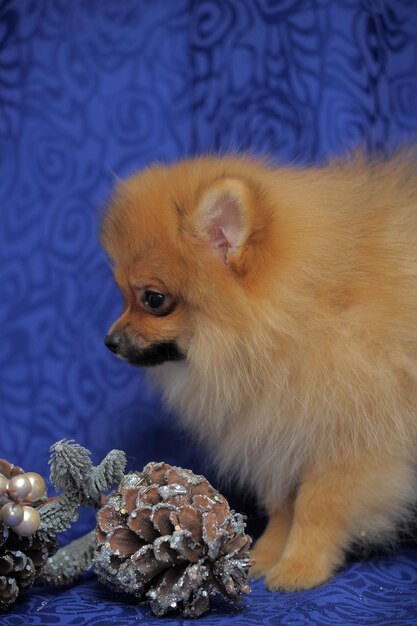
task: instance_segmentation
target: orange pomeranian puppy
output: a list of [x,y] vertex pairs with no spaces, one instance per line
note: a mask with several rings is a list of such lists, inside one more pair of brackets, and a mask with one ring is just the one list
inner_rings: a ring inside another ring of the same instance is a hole
[[103,221],[102,241],[114,263],[114,274],[125,300],[124,312],[111,328],[105,344],[119,356],[136,365],[153,366],[149,371],[184,424],[211,448],[218,468],[254,490],[269,514],[268,527],[254,548],[254,575],[264,576],[269,589],[295,590],[315,586],[327,580],[343,562],[344,553],[353,541],[385,540],[407,516],[416,497],[417,421],[417,167],[415,157],[400,154],[385,162],[371,162],[360,156],[313,168],[274,167],[245,156],[201,157],[170,166],[156,165],[119,184]]

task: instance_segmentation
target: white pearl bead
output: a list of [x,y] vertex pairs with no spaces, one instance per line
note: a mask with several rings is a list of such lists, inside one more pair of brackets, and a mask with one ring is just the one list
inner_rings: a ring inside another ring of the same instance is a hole
[[41,520],[39,513],[35,508],[28,506],[23,506],[23,519],[18,525],[13,528],[14,532],[21,536],[30,536],[36,532],[40,526]]
[[11,497],[17,500],[24,500],[31,490],[32,488],[30,480],[23,474],[18,475],[10,479],[9,484],[9,493]]
[[10,527],[14,527],[22,522],[24,515],[24,511],[22,506],[13,502],[8,502],[1,508],[0,513],[0,519],[6,526]]
[[46,485],[44,480],[42,476],[37,473],[33,472],[28,472],[24,474],[29,480],[31,484],[31,490],[27,496],[27,500],[31,502],[35,502],[41,498],[46,494]]
[[3,475],[0,474],[0,495],[4,495],[7,491],[9,486],[9,482],[7,478]]

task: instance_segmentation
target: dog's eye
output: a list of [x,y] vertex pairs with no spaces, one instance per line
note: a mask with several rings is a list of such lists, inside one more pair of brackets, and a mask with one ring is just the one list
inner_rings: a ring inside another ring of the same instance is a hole
[[175,305],[174,299],[168,294],[163,294],[159,292],[152,290],[145,290],[142,297],[141,301],[144,307],[151,313],[155,315],[161,316],[166,315],[172,311]]
[[159,292],[147,290],[145,293],[145,301],[146,305],[152,309],[157,309],[163,305],[165,300],[165,296]]

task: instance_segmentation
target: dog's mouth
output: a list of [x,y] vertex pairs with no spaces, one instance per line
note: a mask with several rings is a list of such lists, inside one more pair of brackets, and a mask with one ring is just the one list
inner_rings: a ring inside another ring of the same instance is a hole
[[126,337],[118,336],[116,341],[113,336],[107,336],[105,342],[106,346],[119,358],[133,365],[141,367],[150,367],[154,365],[160,365],[169,361],[181,361],[186,358],[185,354],[180,350],[176,341],[162,341],[150,345],[145,348],[139,348],[131,343]]
[[180,351],[176,342],[174,341],[167,341],[163,342],[160,342],[143,349],[139,349],[132,347],[129,348],[125,357],[130,364],[137,366],[153,366],[161,364],[168,361],[178,361],[183,360],[187,357]]

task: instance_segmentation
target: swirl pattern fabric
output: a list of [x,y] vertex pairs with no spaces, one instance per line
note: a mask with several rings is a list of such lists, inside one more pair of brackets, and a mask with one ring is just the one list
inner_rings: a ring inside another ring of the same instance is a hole
[[[414,0],[151,0],[1,0],[0,5],[0,318],[3,333],[0,348],[0,392],[1,456],[47,476],[48,447],[59,438],[73,438],[91,449],[97,462],[112,446],[126,450],[131,468],[140,468],[150,460],[163,460],[204,473],[217,482],[201,453],[162,407],[157,392],[148,387],[142,373],[114,359],[102,344],[106,330],[122,306],[97,236],[101,210],[116,176],[123,176],[155,160],[167,161],[207,151],[247,150],[271,154],[283,161],[314,162],[359,145],[378,152],[417,138],[417,13]],[[208,624],[253,624],[339,624],[409,625],[417,621],[417,550],[404,548],[393,555],[353,564],[326,586],[301,594],[268,594],[261,582],[254,583],[252,595],[237,612],[219,604],[204,620]],[[48,590],[33,591],[1,624],[101,624],[156,623],[146,608],[131,606],[87,578],[80,586],[62,593]],[[242,494],[230,492],[231,504],[250,513],[250,529],[255,529],[259,514]],[[77,533],[92,523],[91,516],[80,522]],[[165,623],[180,623],[174,617]]]

